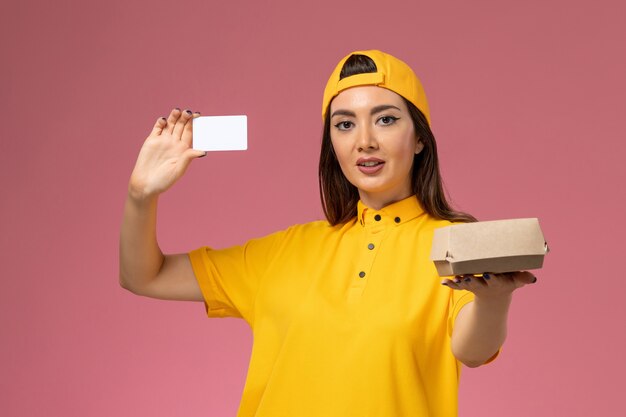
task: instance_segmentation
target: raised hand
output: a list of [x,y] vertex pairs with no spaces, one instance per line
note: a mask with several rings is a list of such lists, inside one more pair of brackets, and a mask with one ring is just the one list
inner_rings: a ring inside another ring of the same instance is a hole
[[467,275],[457,276],[453,279],[445,279],[441,284],[456,290],[467,290],[473,292],[477,297],[488,298],[505,296],[509,295],[515,290],[526,285],[535,283],[537,280],[535,276],[529,272],[525,271],[514,272],[499,274],[490,274],[486,273],[481,276]]
[[136,198],[143,198],[156,196],[170,188],[185,172],[192,160],[206,155],[205,151],[192,150],[192,119],[201,115],[187,110],[174,109],[167,118],[161,118],[157,120],[150,134],[145,141],[141,149],[129,182],[129,193]]
[[525,271],[497,274],[486,273],[481,276],[467,275],[457,276],[453,279],[445,279],[442,284],[456,290],[465,290],[473,292],[475,296],[474,301],[467,304],[461,308],[455,321],[451,342],[452,351],[456,358],[469,367],[479,366],[493,359],[506,339],[508,311],[512,300],[512,293],[517,289],[537,281],[536,277],[532,273]]

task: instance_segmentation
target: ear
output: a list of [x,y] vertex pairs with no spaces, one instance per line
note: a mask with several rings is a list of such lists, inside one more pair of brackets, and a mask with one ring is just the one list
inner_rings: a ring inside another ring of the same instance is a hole
[[423,142],[418,138],[415,149],[415,152],[414,152],[416,155],[420,153],[423,150],[424,146]]

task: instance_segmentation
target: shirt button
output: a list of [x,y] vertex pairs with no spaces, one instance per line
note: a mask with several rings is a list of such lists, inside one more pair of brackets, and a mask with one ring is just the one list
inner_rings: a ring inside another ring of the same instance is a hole
[[364,276],[365,278],[365,273],[366,272],[363,271],[359,272],[359,277],[363,278]]
[[381,216],[378,214],[374,216],[375,221],[379,221],[381,220]]
[[373,243],[369,243],[367,247],[368,247],[369,250],[373,250],[375,246]]
[[400,223],[401,219],[399,217],[395,217],[394,221],[397,223]]

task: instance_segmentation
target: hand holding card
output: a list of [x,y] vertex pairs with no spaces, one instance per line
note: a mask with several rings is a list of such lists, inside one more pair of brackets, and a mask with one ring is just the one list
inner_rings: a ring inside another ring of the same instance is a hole
[[247,150],[247,116],[243,115],[237,115],[235,116],[208,116],[198,117],[193,119],[193,142],[192,146],[194,150],[211,151]]

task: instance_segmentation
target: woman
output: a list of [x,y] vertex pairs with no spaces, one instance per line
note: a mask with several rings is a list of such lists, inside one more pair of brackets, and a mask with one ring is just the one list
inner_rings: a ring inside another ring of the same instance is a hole
[[324,133],[320,163],[320,191],[327,220],[300,225],[222,251],[203,247],[187,254],[162,255],[156,240],[156,199],[182,175],[192,159],[206,155],[191,148],[193,112],[174,109],[167,118],[159,119],[141,150],[130,181],[120,242],[120,283],[136,294],[165,299],[205,301],[209,317],[242,317],[253,329],[254,341],[249,370],[238,416],[456,416],[460,363],[474,368],[493,359],[504,341],[508,308],[513,290],[537,279],[528,272],[458,277],[441,281],[428,255],[434,229],[454,222],[475,220],[469,215],[451,210],[442,190],[434,138],[430,130],[428,105],[419,80],[405,63],[381,51],[360,51],[348,55],[339,64],[327,83],[323,103]]

